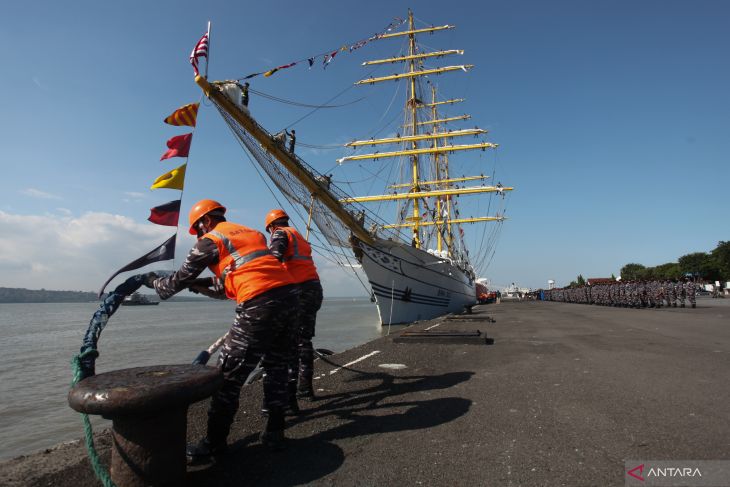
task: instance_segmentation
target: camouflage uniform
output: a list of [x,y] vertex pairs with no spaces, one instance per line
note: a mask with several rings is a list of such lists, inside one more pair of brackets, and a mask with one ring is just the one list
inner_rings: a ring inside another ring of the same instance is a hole
[[[287,285],[268,290],[237,305],[235,319],[219,355],[218,364],[224,375],[224,385],[213,395],[208,412],[208,427],[207,440],[213,445],[224,445],[239,404],[239,396],[242,385],[261,359],[266,373],[264,380],[264,400],[269,410],[283,413],[273,415],[281,424],[267,424],[267,429],[284,430],[283,411],[287,401],[286,378],[292,347],[291,343],[296,324],[299,290],[297,285]],[[206,238],[200,238],[191,250],[181,268],[172,275],[154,280],[155,290],[161,299],[166,299],[191,285],[194,279],[209,266],[217,263],[220,257],[215,242]]]
[[675,283],[675,289],[680,306],[683,308],[685,307],[685,298],[686,300],[685,288],[680,280],[680,282]]
[[[298,391],[304,395],[313,396],[313,371],[314,351],[312,339],[315,335],[316,319],[317,312],[321,307],[323,299],[323,290],[319,280],[310,280],[299,284],[301,292],[299,303],[298,325],[293,342],[292,359],[289,365],[288,385],[290,397],[290,404],[295,404],[296,400],[293,396]],[[276,229],[272,234],[269,246],[273,255],[282,261],[289,245],[289,239],[287,233],[280,229]]]
[[676,307],[676,294],[673,282],[669,280],[665,280],[663,286],[664,297],[667,303],[667,307],[672,307],[670,306]]
[[663,304],[664,295],[664,291],[662,282],[657,280],[658,281],[654,281],[654,285],[655,301],[657,308],[661,308]]
[[247,378],[261,360],[265,373],[263,381],[264,397],[264,405],[268,411],[282,411],[288,403],[288,394],[286,386],[288,365],[291,361],[293,339],[297,321],[297,309],[299,290],[295,284],[272,289],[236,306],[236,318],[219,354],[218,365],[224,373],[224,385],[213,395],[208,413],[208,439],[214,444],[218,441],[225,441],[239,404],[240,391]]
[[314,352],[312,340],[315,334],[316,316],[323,300],[323,292],[319,281],[310,281],[301,285],[301,292],[299,312],[299,325],[297,345],[298,360],[294,361],[290,371],[289,380],[298,382],[297,391],[306,394],[314,393],[312,387]]
[[687,297],[692,308],[696,308],[696,289],[694,281],[688,280],[684,283],[683,290]]

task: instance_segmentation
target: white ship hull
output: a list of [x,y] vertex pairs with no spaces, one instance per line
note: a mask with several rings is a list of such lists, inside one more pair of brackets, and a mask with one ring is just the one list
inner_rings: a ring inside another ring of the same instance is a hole
[[458,313],[476,304],[476,289],[474,280],[468,273],[460,269],[449,260],[438,257],[421,250],[392,241],[379,240],[372,246],[357,240],[355,251],[361,261],[362,267],[371,285],[382,324],[404,323],[430,319],[450,313]]

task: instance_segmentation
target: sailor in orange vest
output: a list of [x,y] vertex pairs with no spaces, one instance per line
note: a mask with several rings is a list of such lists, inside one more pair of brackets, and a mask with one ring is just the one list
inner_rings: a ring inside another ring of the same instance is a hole
[[314,351],[311,339],[315,334],[316,315],[322,304],[323,293],[318,274],[312,258],[311,246],[298,231],[289,225],[289,217],[282,209],[275,209],[268,213],[265,220],[266,231],[271,233],[269,248],[274,256],[282,262],[301,289],[299,304],[299,324],[296,355],[289,372],[289,386],[290,410],[297,411],[296,397],[314,399],[314,392],[312,384]]
[[223,369],[224,379],[223,387],[213,395],[208,412],[207,436],[196,444],[188,446],[188,458],[194,462],[222,453],[226,448],[226,442],[232,422],[238,408],[240,390],[248,376],[262,358],[265,375],[263,383],[265,404],[269,412],[266,429],[261,435],[261,442],[275,449],[284,445],[284,409],[289,400],[286,386],[288,366],[292,359],[292,343],[296,330],[299,288],[289,272],[269,250],[265,235],[253,229],[226,221],[224,216],[226,208],[215,200],[201,200],[193,206],[189,214],[190,234],[197,235],[198,240],[179,270],[169,277],[158,278],[151,282],[161,299],[166,299],[191,285],[196,277],[207,267],[220,279],[218,288],[229,298],[237,300],[236,317],[220,351],[217,366]]

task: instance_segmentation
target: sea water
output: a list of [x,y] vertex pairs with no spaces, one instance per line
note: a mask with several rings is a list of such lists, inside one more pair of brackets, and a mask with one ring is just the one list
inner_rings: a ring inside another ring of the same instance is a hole
[[[98,307],[98,303],[60,303],[24,304],[0,304],[0,459],[6,459],[52,446],[58,443],[82,437],[83,433],[80,415],[68,407],[67,395],[72,375],[70,360],[78,352],[90,319]],[[235,304],[228,301],[200,300],[200,302],[164,302],[156,306],[122,306],[110,319],[99,340],[99,356],[96,362],[96,373],[125,368],[165,364],[190,364],[198,353],[226,333],[233,319]],[[325,299],[318,316],[314,346],[339,352],[374,339],[382,334],[376,306],[367,299],[355,298]],[[91,418],[96,430],[110,426],[110,422],[95,416]]]

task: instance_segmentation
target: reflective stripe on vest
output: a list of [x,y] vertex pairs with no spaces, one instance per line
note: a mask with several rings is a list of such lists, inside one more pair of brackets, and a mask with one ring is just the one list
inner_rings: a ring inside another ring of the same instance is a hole
[[284,256],[284,261],[295,260],[307,260],[311,261],[312,259],[311,255],[309,256],[301,255],[299,254],[298,237],[292,232],[291,234],[287,229],[283,229],[293,242],[293,254],[288,257]]
[[209,232],[209,233],[219,238],[230,254],[233,258],[232,264],[224,269],[220,278],[225,282],[226,275],[231,271],[236,269],[245,264],[257,258],[272,254],[269,249],[254,251],[247,254],[241,255],[238,252],[234,247],[228,238],[221,233],[215,230]]

